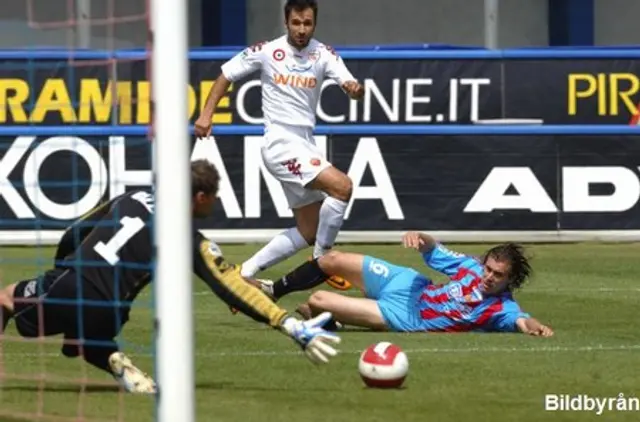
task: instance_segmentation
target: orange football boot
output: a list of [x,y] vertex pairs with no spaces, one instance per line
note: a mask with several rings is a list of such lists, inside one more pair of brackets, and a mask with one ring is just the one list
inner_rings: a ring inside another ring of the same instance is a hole
[[335,289],[345,291],[349,290],[352,288],[352,284],[347,280],[341,277],[334,275],[325,280],[325,281],[328,285]]
[[[352,289],[352,284],[347,280],[339,276],[332,275],[324,282],[336,290],[346,291]],[[309,257],[309,261],[313,260],[313,257]]]

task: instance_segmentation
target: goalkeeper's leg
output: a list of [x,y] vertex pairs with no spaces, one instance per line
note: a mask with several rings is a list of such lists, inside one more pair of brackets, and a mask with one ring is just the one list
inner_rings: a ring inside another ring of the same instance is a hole
[[[157,389],[156,384],[152,378],[133,364],[130,358],[120,351],[115,339],[128,320],[130,308],[115,305],[111,306],[95,306],[90,302],[81,308],[83,315],[74,315],[72,329],[66,333],[62,353],[66,356],[71,357],[82,355],[83,359],[89,364],[112,375],[118,384],[127,392],[149,394],[155,393]],[[91,302],[97,302],[101,300],[100,295],[87,285],[83,292]],[[83,335],[78,335],[78,323],[82,319]]]
[[53,304],[47,300],[51,294],[55,300],[55,293],[52,292],[68,272],[56,269],[48,271],[37,277],[18,282],[7,287],[3,291],[2,295],[3,321],[3,331],[9,321],[13,319],[17,330],[20,335],[27,338],[56,335],[64,333],[66,320],[59,314],[59,310],[63,307],[59,304]]
[[120,352],[117,344],[114,339],[100,338],[86,338],[83,340],[74,339],[75,335],[67,335],[62,350],[63,355],[70,357],[74,357],[81,355],[87,363],[113,376],[117,383],[126,391],[131,393],[156,394],[157,388],[156,384],[152,378],[134,365],[130,359],[124,353]]
[[13,317],[14,313],[14,306],[13,297],[17,283],[8,286],[1,290],[0,291],[0,316],[1,328],[0,335],[3,335],[5,331],[8,324]]
[[127,392],[147,394],[153,394],[157,392],[157,387],[155,381],[148,375],[133,365],[132,361],[123,352],[115,352],[109,355],[108,360],[110,371],[116,380]]
[[[155,384],[152,379],[134,366],[128,358],[118,351],[118,347],[113,339],[120,330],[114,325],[117,320],[114,311],[119,312],[118,308],[82,306],[82,316],[78,315],[78,294],[77,284],[80,280],[73,271],[57,269],[47,272],[39,278],[19,282],[4,289],[0,295],[3,311],[3,328],[6,327],[6,322],[13,318],[20,335],[26,338],[33,338],[64,334],[65,340],[62,349],[62,354],[68,357],[82,356],[87,363],[112,375],[126,391],[146,393],[155,391]],[[100,300],[100,296],[94,293],[89,286],[83,284],[83,299]],[[77,335],[81,319],[84,335]],[[120,326],[127,320],[125,315]]]

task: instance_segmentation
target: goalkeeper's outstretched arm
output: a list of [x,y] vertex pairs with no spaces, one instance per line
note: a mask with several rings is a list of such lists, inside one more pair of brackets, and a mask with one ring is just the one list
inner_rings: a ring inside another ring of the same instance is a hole
[[194,273],[205,282],[216,295],[230,306],[259,322],[267,324],[274,328],[278,329],[292,338],[301,346],[310,360],[315,363],[327,363],[330,357],[334,356],[338,353],[329,343],[337,344],[341,341],[337,335],[325,331],[322,327],[332,320],[331,313],[324,313],[311,320],[301,321],[289,315],[288,311],[278,306],[265,294],[258,288],[250,284],[241,276],[239,266],[227,262],[219,251],[216,245],[197,232],[194,238]]
[[194,254],[194,273],[203,280],[218,297],[232,307],[259,322],[268,324],[275,328],[280,327],[284,319],[288,316],[288,312],[278,306],[265,294],[259,289],[246,282],[240,274],[240,267],[229,263],[217,251],[216,245],[198,233],[198,237]]

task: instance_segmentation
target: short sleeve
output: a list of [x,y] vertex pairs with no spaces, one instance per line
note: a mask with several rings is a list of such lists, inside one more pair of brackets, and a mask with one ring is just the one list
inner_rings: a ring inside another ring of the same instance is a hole
[[260,43],[247,48],[233,57],[222,65],[221,70],[226,79],[232,82],[240,80],[261,69],[263,57],[263,43]]
[[329,46],[324,46],[324,51],[322,52],[325,62],[325,72],[326,76],[335,81],[339,86],[346,82],[355,80],[354,76],[351,74],[343,60],[333,48]]

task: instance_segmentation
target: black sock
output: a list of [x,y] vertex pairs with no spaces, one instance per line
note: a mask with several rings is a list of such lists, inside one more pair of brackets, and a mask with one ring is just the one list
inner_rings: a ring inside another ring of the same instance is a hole
[[324,326],[323,328],[327,331],[334,332],[334,331],[338,331],[338,322],[333,318],[331,318]]
[[92,365],[97,368],[112,374],[112,372],[109,363],[109,358],[113,353],[118,352],[118,348],[115,342],[113,346],[104,345],[106,346],[91,345],[93,346],[84,346],[83,351],[83,357],[86,362]]
[[273,290],[274,298],[279,299],[287,294],[296,291],[302,291],[311,289],[323,283],[329,276],[322,271],[318,265],[317,258],[304,263],[274,283]]

